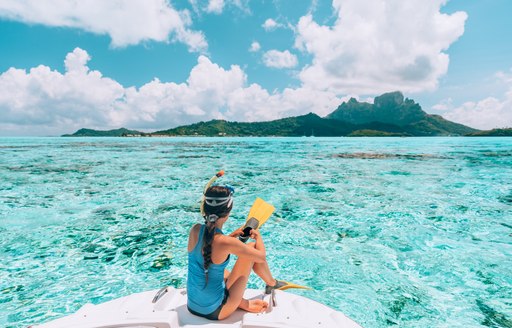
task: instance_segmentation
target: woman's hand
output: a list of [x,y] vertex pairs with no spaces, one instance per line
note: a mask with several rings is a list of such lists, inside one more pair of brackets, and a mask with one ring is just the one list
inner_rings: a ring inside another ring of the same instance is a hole
[[251,229],[250,234],[250,238],[255,240],[261,237],[260,236],[259,230],[255,229]]
[[242,228],[238,228],[238,229],[234,231],[228,236],[233,237],[235,237],[236,238],[242,235],[243,235],[243,231]]

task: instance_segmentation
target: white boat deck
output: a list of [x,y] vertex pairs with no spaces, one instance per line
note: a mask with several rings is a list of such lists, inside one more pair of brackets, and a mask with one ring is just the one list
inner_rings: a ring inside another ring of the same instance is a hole
[[245,298],[264,298],[270,305],[266,312],[256,314],[238,310],[227,319],[220,321],[211,321],[191,314],[187,309],[186,303],[187,299],[185,289],[175,289],[167,286],[167,291],[153,304],[157,290],[134,294],[97,305],[87,304],[75,313],[65,317],[37,326],[33,328],[120,328],[124,327],[159,328],[198,328],[231,328],[235,327],[252,328],[266,327],[287,328],[293,327],[302,328],[361,328],[359,325],[341,313],[310,299],[282,291],[276,291],[273,300],[271,295],[264,295],[261,291],[249,289],[245,294]]

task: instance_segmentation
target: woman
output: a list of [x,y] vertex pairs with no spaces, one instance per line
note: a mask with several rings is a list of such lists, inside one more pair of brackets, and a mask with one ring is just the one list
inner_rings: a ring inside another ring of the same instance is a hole
[[[232,233],[228,236],[223,234],[222,227],[227,220],[233,205],[233,188],[225,186],[212,186],[205,191],[203,201],[203,210],[206,224],[197,224],[193,226],[189,235],[188,250],[188,277],[187,282],[188,308],[191,313],[212,320],[221,320],[226,318],[239,308],[249,312],[263,312],[269,304],[261,299],[245,300],[243,295],[252,269],[267,285],[266,291],[270,292],[273,288],[279,288],[283,282],[274,280],[267,263],[264,243],[258,231],[253,229],[249,237],[255,241],[244,245],[238,238],[243,232],[241,228]],[[238,258],[231,272],[225,269],[230,259],[231,254],[235,254]]]

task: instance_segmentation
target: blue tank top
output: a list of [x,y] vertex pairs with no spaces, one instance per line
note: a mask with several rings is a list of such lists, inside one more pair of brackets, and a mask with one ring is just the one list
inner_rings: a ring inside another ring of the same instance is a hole
[[[198,235],[198,239],[197,243],[192,251],[188,253],[188,268],[187,287],[188,307],[192,310],[201,314],[209,314],[215,311],[221,304],[223,300],[225,287],[224,274],[224,270],[229,262],[229,256],[223,263],[219,264],[211,263],[208,269],[208,283],[205,287],[206,282],[204,268],[204,259],[202,253],[203,236],[206,225],[202,225]],[[216,229],[216,232],[222,233],[221,229]]]

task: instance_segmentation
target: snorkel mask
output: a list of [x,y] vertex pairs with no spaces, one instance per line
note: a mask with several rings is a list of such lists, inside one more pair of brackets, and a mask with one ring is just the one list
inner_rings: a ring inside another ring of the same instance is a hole
[[229,185],[222,186],[229,190],[229,196],[218,197],[206,196],[206,192],[210,187],[214,185],[215,181],[219,178],[224,175],[224,171],[222,170],[218,172],[209,180],[204,189],[200,208],[201,214],[207,221],[211,222],[215,222],[218,218],[218,216],[214,214],[206,216],[204,209],[204,205],[207,204],[208,206],[215,207],[220,206],[231,207],[233,200],[234,188]]
[[205,203],[206,204],[213,207],[219,206],[226,205],[226,207],[230,207],[231,206],[233,201],[233,197],[232,196],[234,192],[234,188],[230,185],[226,185],[222,187],[224,187],[230,191],[229,195],[224,197],[212,197],[204,195],[203,202],[203,208]]

